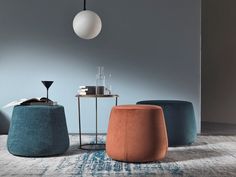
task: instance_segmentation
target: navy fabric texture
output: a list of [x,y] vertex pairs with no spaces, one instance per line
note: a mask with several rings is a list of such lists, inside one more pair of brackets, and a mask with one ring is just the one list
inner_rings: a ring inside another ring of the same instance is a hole
[[64,106],[55,105],[57,106],[39,105],[34,105],[30,106],[15,106],[13,112],[8,136],[7,145],[9,152],[15,155],[24,156],[34,157],[41,156],[51,156],[61,154],[67,150],[69,146],[69,139],[64,110]]
[[172,146],[176,146],[187,145],[192,144],[195,140],[197,135],[196,128],[196,123],[193,106],[191,102],[174,100],[147,100],[145,101],[141,101],[137,102],[137,104],[141,104],[156,105],[161,106],[163,110],[165,119],[168,136],[168,142],[170,147]]

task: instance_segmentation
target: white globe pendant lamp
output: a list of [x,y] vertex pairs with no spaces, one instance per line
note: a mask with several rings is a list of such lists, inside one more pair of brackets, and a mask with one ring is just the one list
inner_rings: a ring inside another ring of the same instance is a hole
[[94,12],[90,10],[86,10],[86,0],[84,0],[84,7],[83,11],[79,12],[74,18],[73,23],[73,27],[74,31],[80,38],[89,40],[94,38],[101,32],[102,24],[100,17]]

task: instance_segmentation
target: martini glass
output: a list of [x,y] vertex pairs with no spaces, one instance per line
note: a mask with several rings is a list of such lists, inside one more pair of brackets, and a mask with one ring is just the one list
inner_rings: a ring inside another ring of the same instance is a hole
[[47,104],[48,102],[48,91],[50,87],[54,81],[42,81],[42,82],[46,88],[47,90]]

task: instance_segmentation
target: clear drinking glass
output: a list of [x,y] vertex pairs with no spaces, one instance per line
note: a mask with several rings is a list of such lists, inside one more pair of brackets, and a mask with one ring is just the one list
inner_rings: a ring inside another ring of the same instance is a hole
[[96,94],[99,95],[104,95],[105,87],[105,82],[104,67],[102,66],[98,66],[98,71],[96,75]]
[[107,95],[111,95],[112,91],[111,77],[112,76],[111,73],[108,75],[108,77],[106,81],[106,93]]

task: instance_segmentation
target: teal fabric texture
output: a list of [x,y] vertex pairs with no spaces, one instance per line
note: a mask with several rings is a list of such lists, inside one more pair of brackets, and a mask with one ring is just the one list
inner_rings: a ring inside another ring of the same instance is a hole
[[68,149],[69,145],[69,139],[64,110],[64,107],[59,105],[52,106],[44,105],[34,105],[24,106],[20,105],[14,107],[8,137],[7,143],[8,151],[14,155],[23,156],[34,157],[49,156],[58,155],[64,153]]
[[156,105],[161,106],[163,110],[165,119],[168,136],[168,143],[170,147],[173,146],[189,145],[193,143],[195,140],[197,135],[196,126],[195,114],[194,113],[193,105],[191,102],[175,100],[147,100],[145,101],[141,101],[137,102],[137,104],[141,104]]

